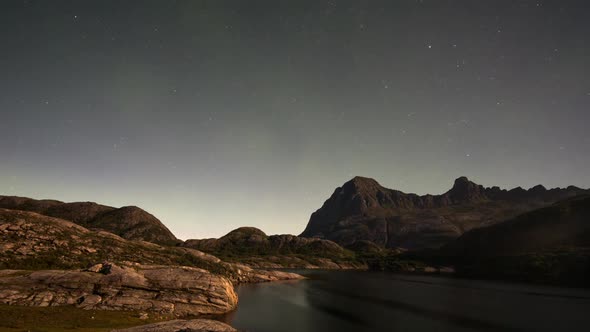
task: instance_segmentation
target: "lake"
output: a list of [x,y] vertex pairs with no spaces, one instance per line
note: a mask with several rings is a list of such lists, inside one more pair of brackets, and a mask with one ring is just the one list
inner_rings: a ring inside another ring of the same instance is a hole
[[242,285],[238,287],[239,305],[237,310],[226,317],[226,321],[239,330],[248,332],[331,331],[587,331],[590,327],[590,290],[585,290],[511,283],[458,279],[433,276],[420,276],[373,272],[349,271],[308,271],[297,271],[311,279],[306,280]]

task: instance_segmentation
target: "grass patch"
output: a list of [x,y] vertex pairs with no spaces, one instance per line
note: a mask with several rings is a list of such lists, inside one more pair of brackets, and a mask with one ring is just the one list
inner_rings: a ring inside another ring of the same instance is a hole
[[172,319],[174,317],[153,313],[149,313],[149,318],[145,320],[139,319],[139,312],[133,311],[112,311],[84,310],[70,306],[50,307],[30,307],[22,306],[0,305],[0,332],[26,331],[39,332],[84,331],[88,332],[109,331],[113,329],[125,328]]

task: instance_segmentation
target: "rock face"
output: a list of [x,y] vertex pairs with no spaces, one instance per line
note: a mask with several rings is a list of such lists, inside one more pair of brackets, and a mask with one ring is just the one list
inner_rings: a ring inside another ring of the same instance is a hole
[[218,321],[203,319],[198,319],[196,320],[175,320],[141,326],[126,329],[114,330],[112,332],[233,332],[237,330],[228,325]]
[[560,200],[590,192],[574,187],[548,190],[539,185],[526,191],[520,187],[510,190],[503,190],[497,187],[485,188],[470,181],[465,177],[458,178],[451,189],[444,194],[419,196],[385,188],[371,178],[355,177],[336,190],[320,209],[313,213],[307,226],[301,236],[328,239],[346,247],[360,240],[366,240],[388,248],[400,247],[410,249],[437,248],[458,237],[468,230],[506,220],[521,213],[545,206]]
[[274,235],[268,236],[259,229],[252,227],[241,227],[218,239],[187,240],[182,246],[210,253],[220,257],[239,261],[252,267],[263,268],[322,268],[331,269],[354,268],[363,268],[362,264],[351,261],[352,253],[332,241],[313,238],[304,238],[292,235]]
[[141,310],[173,314],[177,316],[204,314],[219,314],[233,310],[237,305],[237,298],[231,282],[227,279],[202,269],[176,266],[148,266],[144,265],[120,266],[109,264],[101,264],[88,271],[66,271],[52,270],[42,271],[0,270],[0,303],[14,305],[37,306],[50,306],[75,305],[84,309],[115,310]]
[[34,212],[44,215],[71,221],[82,226],[107,231],[130,240],[141,240],[160,244],[171,245],[180,242],[157,218],[145,211],[135,206],[130,206],[119,208],[110,207],[91,202],[80,202],[68,203],[52,200],[37,200],[23,197],[7,196],[0,196],[0,208]]

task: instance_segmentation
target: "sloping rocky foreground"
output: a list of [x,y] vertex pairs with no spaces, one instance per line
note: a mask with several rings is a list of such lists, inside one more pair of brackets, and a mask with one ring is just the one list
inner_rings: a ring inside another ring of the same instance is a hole
[[[0,270],[0,303],[13,305],[42,306],[74,305],[83,309],[112,310],[140,310],[173,314],[178,317],[205,314],[221,314],[235,309],[238,302],[232,282],[226,278],[198,268],[182,266],[145,265],[135,264],[128,266],[119,266],[107,263],[95,265],[85,270],[47,270],[37,271],[15,270]],[[296,274],[273,271],[257,271],[249,281],[254,282],[303,278]]]
[[5,270],[0,271],[0,302],[16,305],[43,306],[74,305],[84,309],[111,310],[141,310],[168,313],[180,316],[224,313],[235,308],[238,301],[231,282],[226,278],[212,274],[205,270],[187,267],[149,266],[140,265],[132,266],[120,266],[105,264],[99,264],[86,271],[45,270],[41,271]]
[[[179,317],[207,314],[220,314],[228,312],[236,308],[238,301],[234,288],[235,284],[304,278],[299,275],[287,272],[258,270],[244,265],[228,263],[194,249],[162,246],[142,241],[130,241],[103,231],[92,231],[65,220],[44,216],[36,213],[4,209],[0,209],[0,304],[31,306],[57,306],[70,305],[89,310],[130,310],[170,314]],[[227,329],[213,329],[223,325],[198,321],[189,321],[187,328],[179,327],[181,331],[232,331]],[[176,321],[170,329],[164,324],[144,331],[174,331],[180,322]]]

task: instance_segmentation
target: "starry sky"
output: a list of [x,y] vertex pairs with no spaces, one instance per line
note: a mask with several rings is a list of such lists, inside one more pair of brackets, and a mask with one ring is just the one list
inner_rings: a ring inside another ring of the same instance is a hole
[[485,186],[528,187],[541,183],[548,187],[573,185],[590,187],[590,140],[587,129],[590,122],[590,10],[586,1],[458,1],[443,0],[401,1],[107,1],[1,1],[0,6],[0,184],[2,194],[75,201],[94,201],[113,206],[138,205],[158,217],[181,239],[218,237],[239,226],[256,226],[269,234],[302,232],[310,216],[336,188],[357,174],[375,178],[384,186],[408,192],[440,194],[451,187],[454,179],[462,174]]

